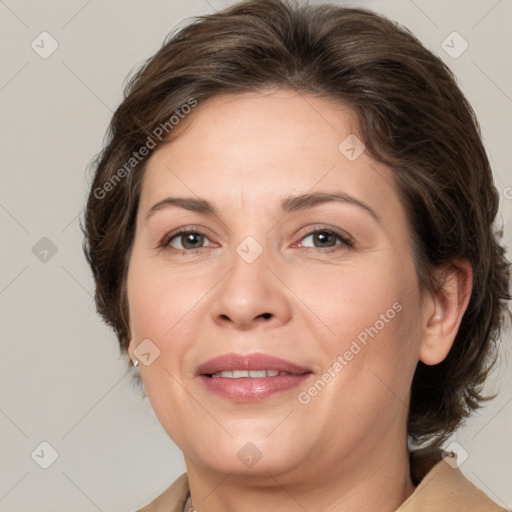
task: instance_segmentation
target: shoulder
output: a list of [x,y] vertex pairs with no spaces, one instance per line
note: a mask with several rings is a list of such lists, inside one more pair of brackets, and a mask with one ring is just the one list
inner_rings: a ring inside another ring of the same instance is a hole
[[189,494],[189,488],[187,474],[184,473],[174,481],[170,486],[147,505],[136,512],[182,512]]
[[455,454],[448,454],[443,459],[443,452],[439,449],[427,449],[411,453],[411,474],[414,482],[417,486],[415,491],[402,505],[396,512],[429,512],[433,510],[449,510],[453,512],[508,512],[503,508],[499,506],[465,477],[457,466]]

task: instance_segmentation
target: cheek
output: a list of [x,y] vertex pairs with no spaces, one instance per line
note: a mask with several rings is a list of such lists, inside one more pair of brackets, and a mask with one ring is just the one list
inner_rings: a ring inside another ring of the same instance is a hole
[[194,331],[193,317],[194,307],[205,293],[201,279],[193,278],[184,272],[149,264],[146,260],[142,265],[136,254],[131,263],[128,279],[128,299],[133,338],[138,346],[143,340],[149,339],[158,349],[158,356],[147,366],[139,364],[140,375],[148,398],[163,427],[173,439],[183,433],[183,421],[176,412],[186,406],[190,401],[182,383],[183,379],[181,364],[186,356],[191,339],[190,334]]
[[388,325],[387,320],[395,318],[397,310],[401,308],[395,304],[403,299],[410,286],[410,278],[401,272],[396,272],[388,265],[375,261],[372,265],[362,264],[332,265],[304,270],[294,276],[294,291],[308,309],[315,313],[319,324],[323,324],[327,337],[333,340],[333,347],[337,343],[336,338],[356,335],[377,322],[379,330],[382,330],[382,320]]
[[175,268],[166,268],[161,263],[154,265],[146,263],[142,266],[134,259],[129,275],[128,288],[128,299],[130,314],[130,320],[133,327],[134,336],[138,343],[143,338],[154,339],[156,343],[160,345],[161,350],[165,350],[169,340],[176,340],[175,332],[184,330],[189,323],[194,310],[214,284],[213,277],[196,272],[192,273]]
[[[361,376],[356,376],[357,372],[372,370],[386,382],[393,383],[405,392],[417,361],[419,346],[418,320],[420,313],[420,306],[415,269],[413,262],[393,256],[388,258],[373,259],[372,264],[352,264],[344,266],[328,266],[318,267],[311,271],[306,270],[294,276],[297,293],[307,307],[304,312],[311,321],[311,330],[316,332],[316,341],[323,355],[322,362],[326,369],[340,357],[348,372],[343,371],[347,379],[360,381]],[[314,317],[308,310],[315,312]]]

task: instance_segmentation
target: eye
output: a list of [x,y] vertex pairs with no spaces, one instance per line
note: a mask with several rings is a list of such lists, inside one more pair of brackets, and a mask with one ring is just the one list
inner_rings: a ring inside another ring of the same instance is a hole
[[205,241],[209,241],[206,235],[197,229],[183,229],[178,232],[172,234],[166,237],[162,243],[163,248],[172,248],[184,252],[193,252],[204,247]]
[[[332,229],[322,228],[317,228],[308,232],[300,238],[300,242],[296,245],[300,247],[316,249],[324,249],[324,252],[339,250],[348,247],[353,247],[353,243],[349,236],[340,233]],[[209,239],[205,233],[195,228],[189,229],[182,229],[165,237],[161,244],[164,249],[175,250],[184,253],[192,253],[206,247],[214,245]]]
[[[320,249],[324,248],[329,250],[336,250],[348,247],[353,247],[353,242],[349,237],[331,229],[321,228],[308,232],[305,236],[304,235],[298,245],[301,247]],[[309,242],[304,242],[309,240]]]

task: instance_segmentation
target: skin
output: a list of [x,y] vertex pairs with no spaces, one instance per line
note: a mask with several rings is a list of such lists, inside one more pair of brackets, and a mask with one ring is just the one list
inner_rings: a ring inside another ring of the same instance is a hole
[[[468,300],[472,282],[469,264],[458,261],[446,268],[446,293],[421,294],[411,248],[407,215],[397,196],[392,171],[364,152],[352,163],[337,147],[355,128],[351,112],[341,104],[287,90],[268,90],[264,94],[218,95],[202,103],[177,127],[175,141],[158,149],[148,162],[142,188],[127,284],[131,335],[129,354],[135,359],[134,349],[148,337],[161,353],[149,366],[138,364],[149,400],[165,430],[184,453],[194,507],[201,512],[219,511],[254,512],[269,509],[280,511],[393,511],[414,491],[409,474],[406,424],[411,382],[418,360],[437,365],[449,351]],[[235,403],[209,392],[194,374],[198,366],[213,357],[231,352],[245,353],[264,352],[313,369],[305,384],[254,403]],[[366,328],[373,325],[397,302],[402,308],[307,405],[299,402],[298,393],[308,390]],[[335,191],[347,194],[373,209],[378,221],[363,208],[350,203],[330,202],[284,215],[280,208],[281,198],[291,195]],[[169,196],[200,198],[213,203],[219,215],[209,216],[172,205],[145,218],[152,205]],[[254,238],[264,251],[253,263],[247,263],[235,250],[248,235]],[[195,240],[196,249],[182,249],[187,237],[176,236],[166,248],[161,245],[183,227],[195,228],[207,236]],[[236,455],[250,441],[262,455],[250,469]],[[335,236],[319,240],[310,233],[324,229],[336,230],[353,241],[350,247]]]

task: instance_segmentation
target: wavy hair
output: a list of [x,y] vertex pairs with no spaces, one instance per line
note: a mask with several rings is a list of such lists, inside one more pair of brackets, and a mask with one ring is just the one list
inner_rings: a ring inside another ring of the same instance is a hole
[[104,321],[114,329],[124,354],[130,341],[126,282],[142,180],[147,157],[139,158],[142,146],[161,142],[155,135],[160,127],[169,126],[163,142],[172,141],[170,122],[192,99],[199,103],[217,94],[259,91],[271,87],[286,88],[331,99],[349,107],[357,119],[358,133],[371,157],[389,166],[394,172],[401,200],[409,218],[416,269],[422,289],[431,291],[440,285],[434,279],[434,270],[458,258],[468,259],[473,269],[473,291],[453,346],[445,360],[431,367],[419,362],[412,383],[407,433],[413,441],[440,445],[485,398],[482,387],[496,359],[498,342],[508,310],[509,290],[509,265],[495,225],[499,199],[475,114],[446,65],[426,48],[404,27],[368,10],[330,5],[312,5],[286,0],[249,0],[214,14],[196,17],[169,35],[155,55],[148,59],[127,83],[124,98],[112,117],[104,147],[93,163],[94,174],[86,206],[83,249],[94,276],[96,308]]

